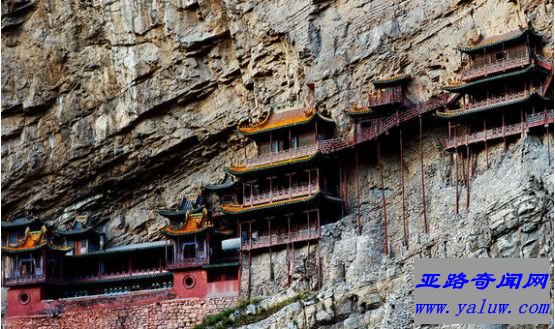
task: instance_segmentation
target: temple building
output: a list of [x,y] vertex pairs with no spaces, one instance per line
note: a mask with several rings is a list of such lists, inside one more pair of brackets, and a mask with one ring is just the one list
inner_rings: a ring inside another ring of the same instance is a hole
[[215,227],[205,207],[184,200],[178,209],[160,209],[159,213],[170,219],[169,224],[160,230],[165,240],[139,243],[117,246],[106,246],[105,233],[92,225],[92,221],[85,215],[77,215],[69,227],[51,231],[37,218],[20,217],[10,221],[2,221],[2,254],[3,260],[2,273],[3,285],[8,288],[8,316],[40,314],[51,308],[48,300],[63,300],[99,296],[115,296],[135,292],[158,291],[170,291],[178,298],[201,297],[238,297],[238,253],[239,245],[235,230],[220,223]]
[[458,152],[465,151],[469,145],[479,145],[487,147],[488,141],[505,140],[510,136],[520,135],[535,127],[540,127],[553,122],[552,78],[553,74],[552,63],[541,55],[542,37],[530,29],[522,29],[484,39],[477,43],[459,48],[462,60],[462,71],[459,82],[445,87],[445,90],[460,95],[460,101],[450,108],[436,113],[438,117],[448,120],[448,137],[445,150]]
[[170,241],[171,247],[167,255],[167,269],[173,273],[174,289],[179,297],[229,296],[238,295],[238,264],[238,246],[230,248],[225,247],[223,241],[232,239],[236,233],[235,229],[224,223],[222,216],[213,216],[202,203],[202,198],[198,198],[194,203],[184,198],[177,209],[159,209],[158,213],[169,220],[168,225],[161,229],[161,233]]
[[55,237],[39,219],[34,218],[19,217],[10,222],[2,222],[2,255],[3,259],[2,274],[2,285],[8,288],[8,302],[10,306],[8,310],[8,315],[35,310],[37,305],[41,300],[58,296],[63,280],[64,254],[72,249],[60,244]]
[[[319,148],[319,142],[330,138],[334,131],[334,122],[314,109],[296,108],[271,112],[261,123],[238,128],[241,133],[256,143],[257,154],[242,163],[225,168],[227,172],[237,177],[241,185],[241,198],[235,203],[228,203],[221,205],[221,211],[229,217],[237,221],[241,245],[242,259],[250,261],[253,252],[265,252],[280,248],[293,248],[296,243],[307,243],[320,239],[320,226],[339,219],[341,200],[337,196],[339,191],[337,171],[327,155],[322,153]],[[242,268],[250,271],[250,263]]]
[[64,239],[65,244],[73,249],[65,255],[65,267],[64,278],[67,284],[61,297],[76,297],[106,294],[123,293],[134,291],[172,287],[172,276],[165,268],[165,256],[169,247],[167,241],[160,241],[109,247],[105,247],[105,234],[93,227],[85,214],[76,217],[70,228],[66,230],[57,230],[56,234]]
[[374,88],[368,95],[368,107],[358,107],[349,109],[345,112],[354,120],[354,135],[355,141],[361,141],[372,138],[368,137],[376,135],[381,127],[383,119],[413,106],[414,104],[407,98],[406,91],[408,82],[410,82],[411,77],[406,74],[401,74],[371,81]]

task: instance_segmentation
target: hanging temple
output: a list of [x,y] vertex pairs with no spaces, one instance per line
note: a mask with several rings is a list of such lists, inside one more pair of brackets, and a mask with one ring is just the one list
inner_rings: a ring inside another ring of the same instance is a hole
[[[377,164],[380,171],[385,243],[384,252],[388,254],[386,197],[383,186],[383,173],[380,155],[380,140],[391,138],[390,130],[398,127],[401,161],[403,156],[402,125],[418,121],[423,226],[428,231],[422,146],[422,120],[444,121],[449,131],[444,147],[456,161],[456,212],[466,187],[466,208],[470,202],[469,193],[470,157],[477,149],[484,150],[487,158],[488,146],[534,130],[549,133],[549,125],[553,124],[553,62],[541,56],[542,37],[529,28],[485,39],[475,44],[460,48],[462,70],[459,82],[444,87],[445,92],[417,104],[407,97],[407,86],[412,78],[407,73],[373,81],[373,90],[368,97],[368,107],[356,107],[346,111],[354,123],[354,131],[346,137],[334,137],[336,123],[314,108],[292,108],[272,111],[265,119],[256,124],[239,127],[239,132],[257,144],[257,155],[225,168],[226,176],[222,182],[205,185],[197,198],[183,198],[174,209],[159,209],[157,213],[167,219],[167,225],[160,230],[163,240],[122,246],[109,246],[105,239],[105,233],[94,226],[86,215],[77,216],[70,227],[63,229],[49,228],[34,216],[24,216],[2,222],[3,285],[8,288],[7,316],[42,314],[49,308],[48,300],[77,300],[85,296],[109,296],[137,291],[168,289],[176,298],[234,296],[251,296],[251,260],[254,253],[269,253],[272,262],[272,250],[287,249],[287,283],[291,282],[292,258],[288,252],[299,246],[318,247],[321,226],[336,221],[351,210],[356,214],[359,235],[363,225],[360,214],[359,187],[356,181],[356,204],[349,208],[346,170],[340,159],[348,153],[355,156],[355,176],[358,176],[358,145],[372,142],[376,145]],[[404,178],[401,174],[404,240],[407,244]],[[316,288],[322,285],[320,257],[316,261],[317,279]]]

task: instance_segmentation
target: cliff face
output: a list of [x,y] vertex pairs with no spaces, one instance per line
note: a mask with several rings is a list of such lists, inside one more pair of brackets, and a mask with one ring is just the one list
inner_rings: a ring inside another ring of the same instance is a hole
[[[161,1],[103,0],[4,0],[3,5],[2,108],[2,211],[5,219],[28,209],[53,225],[62,225],[71,219],[75,210],[88,211],[98,223],[107,224],[108,238],[117,243],[154,239],[163,221],[153,210],[174,203],[182,193],[195,193],[202,183],[214,182],[223,176],[223,166],[243,158],[242,143],[234,128],[239,124],[259,117],[272,106],[285,103],[302,104],[309,100],[306,83],[316,84],[314,103],[331,114],[343,134],[351,123],[343,111],[353,103],[362,103],[371,79],[383,74],[406,72],[415,77],[408,90],[414,101],[425,100],[458,74],[459,57],[454,48],[466,40],[500,33],[530,24],[551,43],[553,2],[536,0],[505,1],[497,0],[326,1],[172,0]],[[454,215],[454,187],[449,178],[449,161],[440,148],[445,128],[427,128],[424,141],[430,234],[423,234],[417,146],[408,134],[405,164],[409,243],[403,246],[398,179],[400,167],[397,153],[385,151],[384,159],[390,230],[391,257],[383,256],[384,237],[377,172],[371,158],[361,169],[361,211],[364,224],[363,235],[355,236],[356,216],[350,215],[330,227],[320,246],[324,261],[324,287],[321,300],[344,300],[332,313],[320,313],[316,302],[313,323],[342,327],[342,320],[395,328],[410,321],[410,256],[543,256],[552,246],[550,223],[552,210],[552,169],[547,157],[546,139],[530,135],[503,152],[500,146],[490,151],[490,169],[485,169],[483,155],[478,155],[476,176],[472,179],[471,208]],[[271,319],[279,329],[287,317]]]

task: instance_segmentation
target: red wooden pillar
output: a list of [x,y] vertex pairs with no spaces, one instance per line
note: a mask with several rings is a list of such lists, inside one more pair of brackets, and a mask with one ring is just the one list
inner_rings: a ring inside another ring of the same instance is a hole
[[287,281],[287,286],[289,286],[291,281],[291,276],[292,258],[290,257],[294,257],[293,250],[293,245],[291,242],[292,238],[291,235],[291,230],[290,215],[286,215],[287,219],[288,231],[288,237],[289,243],[287,244],[288,250],[287,248],[288,254],[288,260]]
[[357,197],[357,225],[358,235],[362,234],[361,233],[361,226],[360,201],[360,193],[359,188],[360,190],[359,183],[359,161],[358,148],[355,147],[355,176],[356,199]]
[[343,165],[341,159],[339,159],[339,193],[342,199],[342,206],[341,210],[342,212],[341,217],[344,217],[345,215],[345,197],[343,187]]
[[[422,199],[423,211],[424,223],[425,233],[428,233],[427,210],[426,203],[425,187],[424,174],[423,149],[423,144],[422,129],[423,131],[422,122],[422,117],[423,116],[419,115],[419,151],[420,155],[421,177],[421,187]],[[455,134],[455,138],[456,140],[456,136]]]
[[252,221],[249,221],[249,250],[252,249]]
[[470,199],[470,171],[471,173],[470,165],[471,167],[470,160],[470,152],[468,144],[466,147],[467,165],[467,169],[468,171],[466,175],[467,194],[466,197],[466,207],[467,211],[469,209]]
[[388,233],[387,214],[386,203],[385,190],[383,172],[383,168],[381,160],[381,156],[380,143],[379,141],[376,142],[377,152],[377,163],[380,173],[381,182],[382,200],[383,211],[384,231],[384,252],[386,255],[389,254],[388,241]]
[[459,212],[459,199],[458,180],[458,161],[459,163],[458,148],[457,129],[456,127],[454,131],[456,143],[455,144],[455,154],[454,152],[455,160],[455,182],[456,200],[456,214],[460,213]]
[[486,120],[484,116],[483,122],[484,138],[485,150],[486,164],[486,168],[489,169],[489,164],[488,151],[487,134]]
[[272,251],[272,238],[271,223],[271,219],[269,218],[266,220],[268,221],[269,239],[269,253],[270,271],[270,279],[273,283],[274,277],[273,270]]
[[550,146],[551,140],[550,133],[548,121],[547,109],[548,108],[544,107],[544,125],[546,129],[547,135],[547,146],[548,162],[550,166],[551,164]]
[[405,200],[404,177],[404,165],[403,148],[403,144],[402,129],[403,128],[399,127],[399,133],[400,155],[400,179],[402,202],[402,215],[403,230],[404,244],[408,247],[407,227],[406,223],[405,208]]

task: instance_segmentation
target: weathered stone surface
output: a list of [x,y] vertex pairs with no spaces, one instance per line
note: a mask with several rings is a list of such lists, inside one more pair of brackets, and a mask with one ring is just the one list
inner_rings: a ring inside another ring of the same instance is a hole
[[[55,226],[67,223],[76,210],[88,211],[99,224],[106,224],[108,238],[115,243],[155,239],[163,221],[153,210],[177,201],[178,195],[196,192],[201,185],[223,177],[222,167],[243,158],[241,138],[236,134],[235,125],[258,118],[272,106],[292,101],[301,105],[309,99],[305,83],[316,83],[315,103],[335,119],[342,135],[349,130],[350,119],[343,112],[352,103],[363,103],[370,79],[401,71],[413,75],[409,96],[416,101],[428,98],[458,74],[459,58],[454,48],[464,40],[508,31],[529,22],[551,42],[553,2],[536,0],[515,1],[487,0],[342,1],[286,0],[259,2],[251,0],[74,1],[43,0],[15,2],[26,8],[12,15],[3,1],[2,60],[2,208],[4,219],[23,211],[32,211]],[[547,157],[546,138],[530,135],[503,151],[501,144],[489,149],[490,169],[486,169],[483,152],[477,155],[475,176],[471,179],[471,202],[468,212],[462,196],[460,214],[454,213],[455,187],[441,144],[445,134],[443,124],[425,123],[424,154],[429,234],[424,233],[417,140],[413,130],[406,132],[404,171],[406,179],[408,246],[404,244],[399,183],[400,166],[395,142],[383,151],[390,256],[384,254],[384,235],[379,176],[373,159],[363,160],[360,174],[362,235],[356,235],[354,167],[348,169],[351,214],[324,229],[319,252],[323,266],[322,298],[309,305],[292,304],[251,328],[306,328],[310,326],[394,328],[411,326],[411,270],[413,257],[546,257],[552,252],[553,172]],[[285,252],[277,250],[273,256],[274,282],[270,279],[268,255],[253,258],[253,294],[270,296],[286,289]],[[312,246],[310,256],[306,246],[297,250],[291,290],[314,289],[317,251]]]

